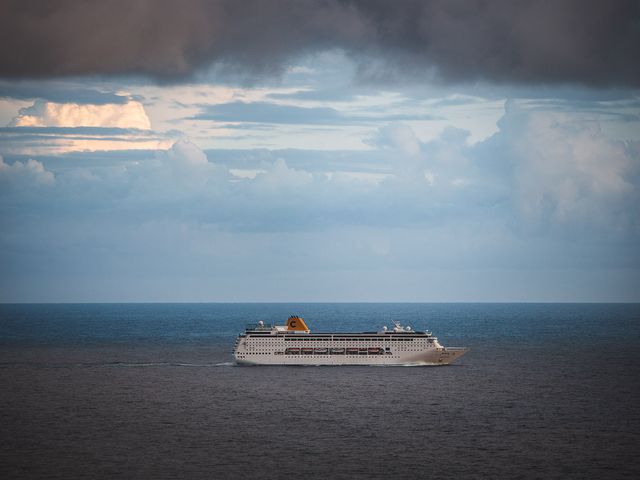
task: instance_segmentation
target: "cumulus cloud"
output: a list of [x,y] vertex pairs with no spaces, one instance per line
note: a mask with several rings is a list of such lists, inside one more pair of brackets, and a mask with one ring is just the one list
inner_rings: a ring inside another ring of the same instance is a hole
[[[221,161],[212,161],[194,144],[186,140],[177,141],[168,150],[106,168],[86,167],[84,175],[71,175],[73,168],[60,172],[56,181],[62,185],[58,204],[91,179],[85,202],[106,206],[114,202],[130,213],[141,207],[147,216],[161,218],[188,215],[188,219],[218,225],[223,229],[250,229],[257,230],[321,228],[329,224],[382,226],[441,225],[470,220],[498,222],[521,235],[573,235],[585,230],[631,236],[638,228],[638,180],[640,173],[640,154],[638,144],[611,140],[604,135],[595,121],[579,121],[568,114],[533,109],[510,102],[495,134],[484,141],[473,144],[468,143],[469,132],[449,127],[433,140],[421,141],[407,124],[391,124],[380,129],[367,140],[376,149],[368,154],[388,166],[375,182],[362,180],[348,170],[348,162],[326,163],[324,170],[317,165],[307,170],[304,162],[297,163],[264,150],[252,164],[253,175],[237,176],[232,166]],[[55,178],[40,162],[2,164],[6,180],[24,170],[44,185]]]
[[567,114],[544,111],[529,111],[519,108],[516,103],[508,102],[506,115],[500,122],[501,131],[500,136],[494,139],[495,145],[504,150],[505,159],[512,172],[515,205],[524,226],[537,228],[550,224],[571,226],[593,224],[614,228],[627,228],[637,221],[638,207],[638,185],[634,183],[640,170],[640,160],[635,143],[610,140],[602,133],[599,123],[595,121],[578,121]]
[[390,153],[389,158],[394,168],[395,173],[410,178],[420,178],[420,173],[424,171],[425,165],[421,144],[414,132],[409,126],[401,123],[393,123],[379,129],[374,136],[365,140],[366,143],[386,151]]
[[[474,144],[468,144],[469,132],[451,127],[446,128],[437,139],[422,143],[408,125],[392,124],[382,128],[368,140],[369,144],[385,151],[394,175],[388,177],[381,187],[391,191],[398,211],[405,215],[410,212],[417,216],[418,211],[408,199],[400,206],[396,203],[399,197],[408,195],[426,211],[441,219],[443,215],[484,217],[497,214],[519,234],[552,235],[552,232],[578,236],[586,230],[607,234],[632,233],[638,229],[639,205],[640,145],[636,142],[612,140],[602,132],[599,122],[592,119],[579,119],[571,114],[531,108],[509,101],[496,133],[484,141]],[[415,189],[421,184],[427,187]]]
[[[119,191],[118,204],[134,212],[139,202],[164,216],[186,201],[190,217],[232,228],[240,224],[259,229],[288,224],[303,228],[330,223],[381,225],[437,224],[455,222],[457,218],[499,219],[521,233],[550,234],[555,231],[570,233],[583,228],[632,232],[638,228],[638,180],[640,172],[640,155],[637,143],[611,140],[604,135],[596,121],[580,121],[568,114],[529,108],[510,102],[495,134],[484,141],[473,144],[468,143],[469,132],[449,127],[433,140],[421,141],[409,125],[396,123],[380,128],[367,141],[375,150],[368,154],[387,165],[374,182],[364,182],[350,172],[348,162],[325,163],[325,168],[306,169],[304,161],[295,167],[278,155],[263,151],[252,164],[252,175],[239,176],[233,173],[232,165],[211,161],[201,149],[187,140],[180,140],[167,150],[108,169],[87,168],[91,175],[72,177],[69,170],[59,174],[66,189],[82,183],[84,178],[92,178],[92,201],[109,203],[114,200],[108,192]],[[39,162],[31,160],[27,163],[1,164],[5,178],[27,173],[41,184],[52,183],[55,177]]]
[[20,109],[19,115],[14,118],[9,126],[20,127],[100,127],[147,130],[152,127],[142,104],[136,101],[129,101],[123,104],[116,103],[98,104],[56,103],[37,99],[32,106]]
[[194,144],[187,140],[183,139],[176,142],[165,152],[158,153],[158,158],[168,167],[171,173],[172,180],[179,183],[181,187],[186,187],[191,189],[203,187],[214,177],[220,173],[214,164],[209,162],[205,153]]
[[275,190],[282,188],[291,187],[307,188],[313,181],[313,175],[303,170],[298,170],[291,168],[287,165],[285,160],[281,158],[277,158],[271,165],[267,166],[265,170],[257,174],[255,178],[256,183],[260,186]]
[[[380,160],[389,163],[384,181],[368,182],[314,165],[315,171],[268,151],[255,152],[256,176],[241,178],[230,173],[228,166],[183,139],[166,151],[133,157],[121,156],[118,162],[78,162],[60,169],[61,162],[0,160],[0,262],[3,266],[0,291],[21,293],[38,291],[46,299],[62,275],[71,279],[65,292],[73,296],[101,283],[96,278],[118,279],[109,287],[115,299],[145,290],[140,281],[156,284],[159,297],[189,283],[200,291],[218,289],[199,300],[218,299],[233,293],[230,282],[244,292],[265,292],[258,283],[267,282],[273,289],[282,288],[282,271],[296,271],[299,279],[286,291],[299,293],[297,283],[311,288],[308,280],[324,275],[329,286],[349,272],[353,282],[368,292],[380,292],[380,279],[393,279],[391,290],[397,294],[412,288],[412,300],[420,300],[427,277],[439,279],[443,268],[453,285],[448,298],[459,300],[454,293],[462,283],[470,294],[465,299],[478,300],[476,288],[466,277],[469,269],[487,285],[487,294],[498,300],[541,299],[576,300],[560,294],[563,283],[589,278],[591,287],[578,299],[638,299],[631,286],[637,284],[640,157],[639,145],[608,140],[595,124],[510,103],[493,137],[470,145],[467,132],[449,128],[432,141],[421,141],[409,125],[391,124],[370,137]],[[546,296],[534,296],[527,272],[537,270],[536,288]],[[41,283],[39,289],[28,289],[35,278]],[[514,270],[523,277],[513,284]],[[507,290],[519,296],[502,295]]]
[[151,130],[151,123],[142,104],[138,101],[130,100],[125,103],[59,103],[38,99],[32,105],[20,109],[17,115],[9,123],[7,127],[0,127],[0,144],[3,154],[36,155],[59,154],[77,151],[153,149],[167,148],[173,143],[172,132],[167,134]]
[[36,186],[52,186],[55,182],[55,177],[53,173],[45,169],[44,165],[40,162],[29,158],[26,162],[16,161],[12,164],[5,163],[4,159],[0,155],[0,183],[13,188]]
[[640,31],[637,27],[640,9],[637,1],[595,2],[560,0],[555,2],[452,0],[353,0],[316,2],[311,0],[186,1],[178,3],[171,1],[62,1],[42,3],[19,0],[7,0],[0,5],[0,75],[7,77],[44,77],[60,75],[140,74],[162,79],[186,78],[196,70],[214,64],[255,74],[280,72],[297,56],[339,47],[360,61],[361,74],[370,79],[407,78],[407,73],[430,73],[453,81],[483,80],[532,84],[573,82],[590,85],[640,85]]

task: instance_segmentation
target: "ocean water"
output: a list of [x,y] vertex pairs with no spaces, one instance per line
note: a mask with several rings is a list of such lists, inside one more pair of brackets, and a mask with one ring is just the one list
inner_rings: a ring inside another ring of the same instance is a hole
[[[0,479],[50,478],[209,479],[350,478],[640,478],[640,305],[600,304],[84,304],[40,305],[0,305]],[[472,350],[452,366],[434,367],[235,367],[231,354],[234,339],[247,322],[282,322],[289,314],[300,314],[314,331],[354,331],[378,329],[396,319],[417,329],[431,329],[445,346],[469,346]]]

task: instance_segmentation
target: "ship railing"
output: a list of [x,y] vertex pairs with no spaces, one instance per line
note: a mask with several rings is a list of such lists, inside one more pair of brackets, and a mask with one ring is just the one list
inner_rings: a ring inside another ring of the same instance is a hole
[[269,324],[262,324],[254,323],[252,324],[247,324],[246,326],[246,330],[270,331],[273,327],[273,325]]

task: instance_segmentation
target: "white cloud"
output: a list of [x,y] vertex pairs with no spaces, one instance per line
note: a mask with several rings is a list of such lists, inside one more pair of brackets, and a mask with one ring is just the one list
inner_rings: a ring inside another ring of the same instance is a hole
[[[300,272],[301,278],[342,279],[342,272],[352,272],[354,283],[363,288],[364,300],[386,290],[370,279],[390,279],[389,292],[414,291],[410,299],[419,300],[426,295],[423,281],[440,277],[441,271],[450,279],[449,298],[459,299],[459,282],[465,285],[467,299],[479,299],[464,269],[477,273],[487,296],[498,300],[574,299],[566,290],[562,293],[562,282],[590,279],[593,288],[578,298],[638,299],[625,279],[638,279],[637,264],[639,154],[636,146],[610,140],[593,123],[582,123],[569,116],[510,106],[500,123],[498,132],[486,141],[469,144],[467,132],[451,128],[427,143],[419,141],[409,126],[384,128],[376,138],[381,181],[364,181],[337,168],[358,166],[344,158],[316,157],[301,168],[290,155],[286,161],[276,152],[247,153],[248,158],[233,164],[251,167],[252,174],[239,179],[219,151],[214,164],[198,146],[183,139],[167,150],[135,161],[114,160],[116,166],[67,163],[55,177],[38,161],[0,163],[0,178],[17,186],[56,184],[56,189],[22,188],[37,194],[26,199],[16,193],[20,188],[3,189],[3,228],[0,228],[0,262],[7,264],[18,247],[35,253],[32,260],[15,260],[16,271],[30,270],[41,279],[43,259],[56,258],[55,274],[91,267],[91,274],[126,282],[141,273],[149,279],[168,278],[165,291],[176,291],[186,281],[225,286],[230,279],[244,285],[258,278],[273,278],[272,290],[282,289],[278,277],[284,271]],[[531,294],[527,278],[533,270],[538,275]],[[507,279],[519,272],[521,284],[514,286]],[[345,284],[345,300],[355,291]],[[242,290],[249,298],[261,290]],[[329,165],[311,164],[322,158]],[[588,297],[600,289],[602,297]]]
[[[637,176],[639,169],[638,152],[628,145],[606,138],[595,123],[578,122],[569,115],[527,109],[510,105],[499,125],[499,131],[486,141],[468,144],[468,131],[449,128],[433,141],[421,142],[409,125],[395,124],[384,127],[371,137],[370,143],[376,146],[379,162],[386,161],[389,168],[376,173],[349,171],[349,163],[342,160],[345,170],[319,168],[313,172],[289,164],[284,159],[266,154],[261,162],[240,170],[211,162],[200,148],[187,140],[179,140],[168,149],[140,163],[122,163],[123,171],[107,177],[104,170],[87,169],[96,185],[95,198],[100,199],[101,191],[126,190],[118,201],[134,211],[140,198],[149,206],[155,201],[192,200],[191,216],[203,215],[207,222],[235,224],[230,213],[257,228],[276,223],[314,225],[314,218],[333,223],[383,225],[420,223],[430,224],[455,223],[459,218],[498,219],[522,232],[542,233],[559,228],[570,232],[574,227],[632,229],[637,222]],[[46,184],[51,173],[44,171],[39,181]],[[30,167],[34,172],[43,165],[39,163]],[[62,176],[71,181],[72,175],[67,171]],[[12,168],[28,168],[17,162]],[[79,175],[73,182],[82,182]]]
[[264,187],[275,190],[285,187],[300,187],[305,188],[314,181],[314,176],[310,173],[303,170],[299,170],[291,168],[287,165],[284,159],[278,158],[270,165],[265,165],[264,173],[259,173],[255,178],[256,183]]
[[623,205],[633,205],[638,192],[632,181],[640,170],[640,160],[629,144],[608,138],[603,134],[597,121],[577,120],[568,114],[546,111],[528,111],[511,102],[501,123],[499,148],[505,148],[503,154],[513,169],[514,202],[525,227],[542,228],[548,224],[566,225],[595,224],[617,228],[628,223],[632,214]]
[[435,178],[432,172],[426,172],[427,160],[422,149],[422,145],[411,126],[401,123],[392,123],[381,128],[371,137],[365,140],[366,143],[381,150],[388,152],[388,159],[393,168],[395,174],[406,179],[424,179],[430,184],[435,183]]
[[53,185],[55,182],[55,177],[53,173],[45,169],[41,162],[31,159],[27,160],[26,162],[16,161],[12,164],[5,163],[3,157],[0,155],[0,180],[13,186],[24,185],[22,186],[39,185]]
[[19,114],[11,121],[10,126],[35,127],[101,127],[150,130],[151,124],[142,104],[134,100],[123,104],[106,104],[96,105],[92,104],[56,103],[43,100],[36,100],[32,106],[20,109]]
[[241,178],[254,179],[257,175],[262,173],[266,173],[266,170],[260,169],[230,169],[229,171],[234,177]]
[[148,150],[169,148],[175,139],[175,133],[160,133],[150,130],[151,124],[143,106],[140,102],[132,101],[122,104],[95,104],[55,103],[40,99],[31,105],[20,109],[8,126],[13,128],[4,129],[0,134],[0,145],[2,153],[33,156],[40,155],[58,155],[69,152],[108,150]]
[[421,148],[419,140],[410,126],[400,123],[393,123],[381,128],[379,131],[372,144],[382,148],[388,148],[401,153],[406,157],[416,157],[420,156]]
[[170,169],[173,180],[180,185],[187,188],[194,188],[203,187],[215,176],[221,171],[212,163],[209,162],[204,152],[194,144],[187,140],[183,139],[174,143],[166,152],[162,152],[158,154],[158,158]]

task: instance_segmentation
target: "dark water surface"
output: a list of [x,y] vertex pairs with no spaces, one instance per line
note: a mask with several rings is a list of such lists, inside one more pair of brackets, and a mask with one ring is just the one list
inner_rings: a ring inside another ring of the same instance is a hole
[[[0,478],[211,478],[640,478],[640,305],[587,304],[94,304],[90,305],[0,305]],[[469,346],[472,350],[455,365],[443,367],[238,367],[232,364],[231,351],[235,335],[250,321],[280,322],[293,313],[303,316],[314,331],[374,330],[396,318],[416,329],[431,329],[446,346]]]

